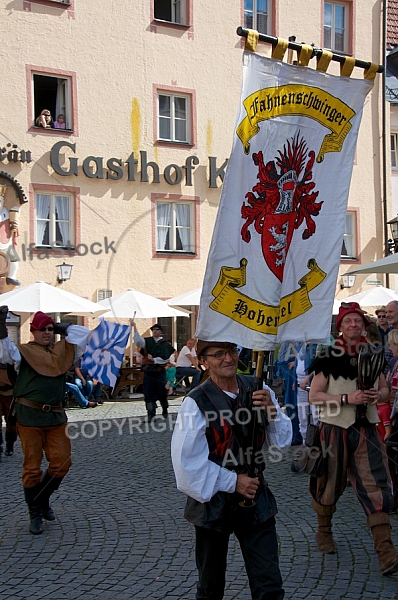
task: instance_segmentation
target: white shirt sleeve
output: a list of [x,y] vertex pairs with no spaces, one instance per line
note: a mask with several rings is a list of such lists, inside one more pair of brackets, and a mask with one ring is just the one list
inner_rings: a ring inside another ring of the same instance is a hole
[[75,346],[75,355],[74,360],[78,359],[83,355],[86,349],[87,343],[91,333],[89,329],[85,327],[76,325],[70,325],[67,330],[67,334],[64,339],[69,343]]
[[134,341],[138,348],[144,348],[145,346],[145,339],[138,334],[138,332],[135,332],[133,337]]
[[206,420],[194,400],[188,396],[184,400],[180,408],[173,433],[171,445],[171,456],[178,490],[202,503],[208,502],[217,492],[222,491],[233,493],[236,487],[237,475],[232,471],[227,470],[208,459],[209,449],[205,433],[206,429]]
[[16,371],[19,372],[21,357],[20,353],[18,349],[8,336],[0,341],[0,363],[7,364],[13,364]]
[[277,407],[277,414],[274,420],[270,420],[267,428],[266,429],[266,439],[265,444],[268,448],[276,446],[281,449],[285,449],[291,445],[293,429],[291,421],[289,417],[283,413],[276,398],[274,391],[266,385],[263,385],[265,389],[269,390],[273,404]]

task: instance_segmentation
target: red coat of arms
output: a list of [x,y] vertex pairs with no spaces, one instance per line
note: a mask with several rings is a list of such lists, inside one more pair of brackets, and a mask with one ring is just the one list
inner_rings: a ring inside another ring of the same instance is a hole
[[312,217],[319,214],[323,202],[316,202],[319,192],[314,192],[315,184],[312,180],[312,170],[315,159],[315,151],[307,152],[307,145],[303,138],[298,133],[292,140],[287,142],[279,156],[265,165],[261,151],[252,155],[253,161],[258,167],[258,183],[245,195],[249,205],[243,203],[241,210],[241,215],[246,221],[241,230],[242,239],[249,244],[251,239],[250,226],[253,222],[255,230],[261,235],[263,256],[270,270],[282,281],[285,262],[294,231],[305,221],[306,227],[302,235],[302,239],[306,240],[316,231],[316,225]]

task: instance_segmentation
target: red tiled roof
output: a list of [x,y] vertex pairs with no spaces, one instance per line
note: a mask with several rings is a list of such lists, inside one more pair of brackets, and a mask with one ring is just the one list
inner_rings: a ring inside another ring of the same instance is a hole
[[384,0],[387,1],[387,48],[391,49],[398,45],[398,0]]

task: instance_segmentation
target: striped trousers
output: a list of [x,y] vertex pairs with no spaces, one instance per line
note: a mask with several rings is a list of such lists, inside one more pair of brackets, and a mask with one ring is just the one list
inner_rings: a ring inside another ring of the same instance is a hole
[[391,510],[393,502],[387,457],[386,448],[377,430],[376,425],[369,423],[366,417],[357,419],[355,423],[347,429],[325,423],[320,424],[320,434],[322,446],[325,450],[323,461],[323,475],[317,478],[311,477],[309,483],[309,489],[312,496],[317,503],[324,506],[334,506],[344,491],[347,483],[347,474],[366,515],[383,512],[387,513]]

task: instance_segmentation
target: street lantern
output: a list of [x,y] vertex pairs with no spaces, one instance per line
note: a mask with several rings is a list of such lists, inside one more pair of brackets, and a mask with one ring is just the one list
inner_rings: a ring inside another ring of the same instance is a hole
[[354,286],[356,278],[356,275],[352,275],[346,274],[341,276],[341,283],[340,285],[341,289],[350,288]]
[[58,273],[57,272],[57,277],[58,283],[61,283],[70,279],[71,277],[71,273],[73,265],[67,264],[64,261],[61,265],[57,265]]
[[390,225],[391,231],[392,240],[389,240],[389,245],[392,251],[395,253],[398,251],[398,214],[397,216],[386,223]]

